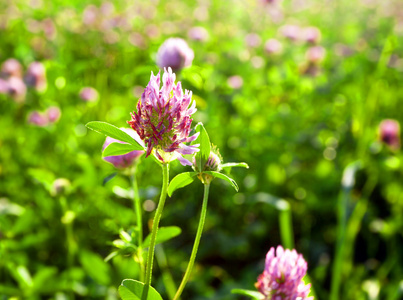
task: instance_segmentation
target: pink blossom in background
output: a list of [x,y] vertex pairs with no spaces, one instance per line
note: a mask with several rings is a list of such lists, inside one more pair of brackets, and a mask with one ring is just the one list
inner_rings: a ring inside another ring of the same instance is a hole
[[282,52],[283,48],[281,42],[276,39],[271,39],[267,40],[264,46],[265,52],[268,54],[277,54]]
[[55,24],[52,19],[48,18],[47,18],[42,21],[42,28],[45,35],[47,39],[52,40],[54,40],[56,37],[56,33],[57,33]]
[[99,98],[99,94],[97,90],[91,87],[84,87],[80,90],[79,95],[79,96],[83,101],[88,102],[96,102]]
[[258,34],[254,33],[249,33],[251,34],[247,34],[245,38],[245,42],[248,47],[255,48],[259,46],[260,46],[262,41],[260,36]]
[[[104,160],[114,165],[115,167],[119,169],[123,169],[132,166],[135,161],[142,155],[144,154],[144,151],[140,150],[135,150],[123,155],[111,156],[103,157]],[[124,131],[131,136],[141,144],[143,144],[143,142],[142,141],[138,135],[133,129],[129,128],[119,128]],[[124,142],[114,139],[110,137],[106,137],[106,139],[103,145],[102,150],[106,150],[104,149],[109,145],[114,142],[125,144]]]
[[54,123],[58,121],[59,120],[61,116],[61,112],[60,108],[55,106],[52,106],[47,109],[46,113],[48,120],[50,123]]
[[320,62],[324,59],[326,52],[326,50],[321,46],[313,46],[308,49],[306,53],[306,59],[311,63],[316,64]]
[[284,37],[293,41],[296,41],[300,39],[301,35],[301,28],[295,25],[287,24],[279,28],[279,30],[280,34],[284,36]]
[[184,94],[180,81],[175,85],[176,76],[169,67],[164,73],[162,80],[162,86],[160,89],[160,72],[155,77],[152,72],[150,80],[141,97],[137,104],[137,112],[131,113],[132,119],[127,123],[136,131],[147,147],[146,158],[153,152],[158,159],[163,163],[167,163],[177,158],[182,165],[191,165],[191,162],[181,155],[193,154],[199,150],[197,145],[188,146],[184,144],[194,141],[198,135],[189,136],[192,122],[191,115],[196,112],[195,101],[192,102],[192,92],[185,90]]
[[385,119],[380,123],[379,128],[379,132],[380,140],[386,144],[393,150],[398,150],[400,147],[400,125],[398,121],[397,120],[389,119]]
[[313,297],[309,297],[311,284],[305,285],[303,278],[307,272],[307,264],[303,257],[294,250],[290,251],[289,249],[284,250],[282,246],[278,246],[276,250],[273,246],[266,255],[265,267],[263,273],[258,278],[256,285],[257,288],[264,297],[264,300],[313,300]]
[[315,27],[307,27],[302,30],[302,34],[304,41],[305,41],[312,44],[316,44],[320,41],[321,37],[321,33],[319,29]]
[[32,111],[28,116],[28,123],[36,126],[43,127],[48,125],[49,123],[48,117],[46,113],[42,113],[38,111]]
[[17,77],[21,78],[23,72],[22,67],[19,61],[13,58],[10,58],[3,62],[1,69],[0,75],[4,78],[13,77]]
[[32,62],[28,67],[25,77],[25,82],[26,82],[28,86],[32,86],[33,87],[38,91],[43,91],[46,89],[47,85],[46,73],[44,65],[40,62]]
[[234,89],[238,89],[242,87],[243,85],[243,81],[242,77],[238,75],[233,75],[235,76],[230,76],[227,81],[227,83],[230,87]]
[[82,20],[85,25],[95,25],[97,21],[98,15],[98,8],[94,5],[91,4],[91,5],[86,6],[86,7],[83,12]]
[[23,82],[21,78],[13,76],[13,77],[8,78],[7,83],[7,91],[10,96],[17,102],[22,102],[25,100],[26,90],[26,86],[24,82]]
[[194,58],[194,53],[192,49],[188,45],[184,39],[178,38],[169,38],[162,44],[158,50],[157,55],[157,65],[161,68],[166,68],[170,67],[174,70],[179,70],[183,68],[191,65]]
[[0,94],[7,94],[8,92],[8,84],[7,80],[1,79],[0,77]]
[[207,40],[209,36],[209,34],[207,30],[203,27],[199,26],[197,26],[189,29],[188,33],[188,37],[193,40],[202,42]]

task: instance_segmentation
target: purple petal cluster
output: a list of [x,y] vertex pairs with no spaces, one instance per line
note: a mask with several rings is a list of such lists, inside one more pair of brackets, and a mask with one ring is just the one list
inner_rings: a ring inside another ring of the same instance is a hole
[[265,300],[313,300],[313,297],[308,297],[310,290],[310,284],[306,285],[302,279],[306,275],[307,269],[307,264],[302,255],[297,253],[296,250],[284,250],[282,246],[278,246],[276,250],[272,247],[267,254],[264,271],[258,278],[256,286],[263,295]]
[[398,121],[391,119],[386,119],[381,122],[379,126],[380,140],[390,147],[393,150],[398,150],[400,147],[400,125]]
[[[103,157],[104,160],[112,164],[117,168],[119,169],[123,169],[131,166],[135,161],[137,159],[142,155],[144,154],[144,151],[140,150],[135,150],[123,155],[111,156]],[[141,141],[139,137],[136,132],[129,128],[119,128],[124,131],[138,141],[141,142]],[[102,150],[103,150],[110,144],[115,142],[125,144],[125,142],[120,141],[110,137],[106,137]]]
[[178,158],[182,165],[191,165],[191,162],[181,156],[187,154],[193,154],[199,150],[198,145],[188,146],[184,144],[195,140],[198,134],[189,137],[192,122],[191,115],[196,112],[195,101],[191,104],[192,98],[192,92],[187,90],[183,93],[182,87],[180,81],[175,85],[175,75],[169,67],[168,70],[164,69],[163,84],[160,90],[160,72],[155,77],[152,72],[150,80],[141,97],[137,105],[137,112],[131,113],[132,119],[127,123],[136,131],[147,146],[147,157],[155,150],[154,154],[161,162],[166,163]]

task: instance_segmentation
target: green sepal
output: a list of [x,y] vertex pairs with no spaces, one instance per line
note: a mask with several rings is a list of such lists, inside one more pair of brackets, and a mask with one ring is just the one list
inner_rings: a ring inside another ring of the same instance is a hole
[[195,172],[186,172],[179,174],[172,179],[169,185],[168,189],[168,193],[169,197],[171,197],[174,191],[180,188],[182,188],[188,185],[194,181],[196,176],[199,173]]
[[196,153],[195,157],[196,161],[196,166],[199,172],[203,170],[206,163],[208,159],[210,154],[211,148],[210,140],[208,134],[203,125],[200,121],[195,127],[196,132],[200,132],[199,136],[196,141],[201,145],[199,147],[200,151]]

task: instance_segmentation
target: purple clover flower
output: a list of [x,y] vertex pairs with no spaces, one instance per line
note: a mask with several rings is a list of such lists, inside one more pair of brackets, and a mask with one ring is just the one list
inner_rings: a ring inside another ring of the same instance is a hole
[[45,90],[47,86],[46,71],[44,65],[40,62],[35,61],[31,63],[28,67],[28,69],[25,77],[25,81],[28,86],[32,86],[33,87],[38,91],[43,91]]
[[177,158],[182,165],[191,165],[191,162],[181,156],[187,154],[193,154],[199,150],[197,145],[188,146],[184,144],[193,141],[197,138],[198,134],[189,137],[190,129],[192,120],[190,117],[196,110],[194,100],[190,108],[192,92],[187,90],[183,93],[180,81],[175,85],[175,75],[169,67],[168,71],[164,68],[163,85],[160,90],[160,72],[155,77],[152,72],[150,80],[141,97],[137,105],[137,112],[131,113],[132,119],[128,123],[139,135],[141,139],[145,142],[147,149],[146,157],[154,151],[156,157],[163,163],[167,163]]
[[308,297],[310,290],[311,284],[306,285],[302,279],[306,275],[307,269],[307,264],[302,255],[297,253],[295,249],[291,251],[288,249],[284,250],[282,246],[278,246],[276,250],[272,247],[269,251],[266,256],[265,268],[262,274],[258,278],[256,286],[263,295],[265,300],[313,300],[313,297]]
[[[144,151],[140,150],[135,150],[123,155],[111,156],[103,157],[104,160],[112,164],[117,168],[119,169],[123,169],[131,166],[134,162],[136,160],[142,155],[144,154]],[[124,131],[131,136],[136,140],[139,142],[142,142],[136,132],[129,128],[120,128]],[[114,142],[125,144],[125,142],[120,141],[110,137],[106,137],[102,150],[103,150],[109,145]]]
[[21,78],[22,76],[22,67],[19,61],[13,58],[9,58],[11,59],[8,59],[2,64],[0,74],[1,75],[6,78],[11,77],[16,77]]
[[79,95],[79,97],[85,102],[96,102],[99,98],[99,94],[97,90],[91,87],[84,87],[80,90]]
[[184,39],[178,38],[169,38],[162,44],[158,50],[157,55],[157,65],[161,68],[165,68],[169,67],[176,71],[191,65],[194,57],[194,53],[192,49],[188,45]]

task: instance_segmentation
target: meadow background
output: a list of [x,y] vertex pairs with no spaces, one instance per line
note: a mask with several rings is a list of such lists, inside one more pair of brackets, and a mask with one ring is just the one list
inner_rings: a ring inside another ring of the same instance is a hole
[[[104,184],[104,179],[117,171],[101,157],[104,137],[86,129],[85,123],[95,120],[104,121],[124,127],[152,73],[159,70],[155,62],[158,47],[169,37],[184,38],[194,52],[193,65],[176,73],[184,89],[192,90],[197,107],[193,123],[203,122],[213,143],[218,146],[225,162],[238,161],[248,162],[250,169],[232,169],[232,177],[239,183],[239,193],[218,179],[212,182],[206,223],[194,272],[181,299],[247,299],[229,292],[234,288],[252,289],[264,266],[264,258],[269,248],[280,244],[297,249],[308,262],[308,272],[317,299],[403,299],[403,157],[400,148],[387,146],[380,140],[379,123],[385,119],[403,120],[403,6],[400,0],[320,1],[308,0],[260,1],[256,0],[140,1],[83,1],[45,0],[13,1],[1,0],[0,5],[0,64],[11,58],[18,60],[25,71],[32,62],[40,61],[46,69],[46,88],[33,88],[0,94],[0,299],[119,299],[117,288],[124,278],[138,278],[138,266],[129,255],[119,255],[106,262],[105,258],[117,248],[111,242],[119,238],[119,231],[133,226],[135,218],[128,177],[121,172]],[[161,226],[178,225],[183,233],[159,247],[153,285],[166,299],[170,299],[170,289],[179,284],[191,251],[202,200],[202,184],[194,183],[189,187],[179,190],[167,201]],[[138,167],[137,175],[142,201],[148,200],[144,212],[145,234],[153,216],[152,205],[158,198],[161,182],[160,170],[153,160],[143,158]],[[51,107],[59,108],[60,116],[45,124],[32,121],[32,111],[44,112]],[[295,25],[299,28],[317,27],[322,38],[307,42],[301,29],[287,34],[286,25]],[[99,93],[98,101],[84,101],[79,94],[82,87],[94,87]],[[176,162],[171,165],[171,176],[189,170]],[[280,52],[265,43],[274,38],[283,45]],[[205,28],[197,39],[190,31],[194,26]]]

